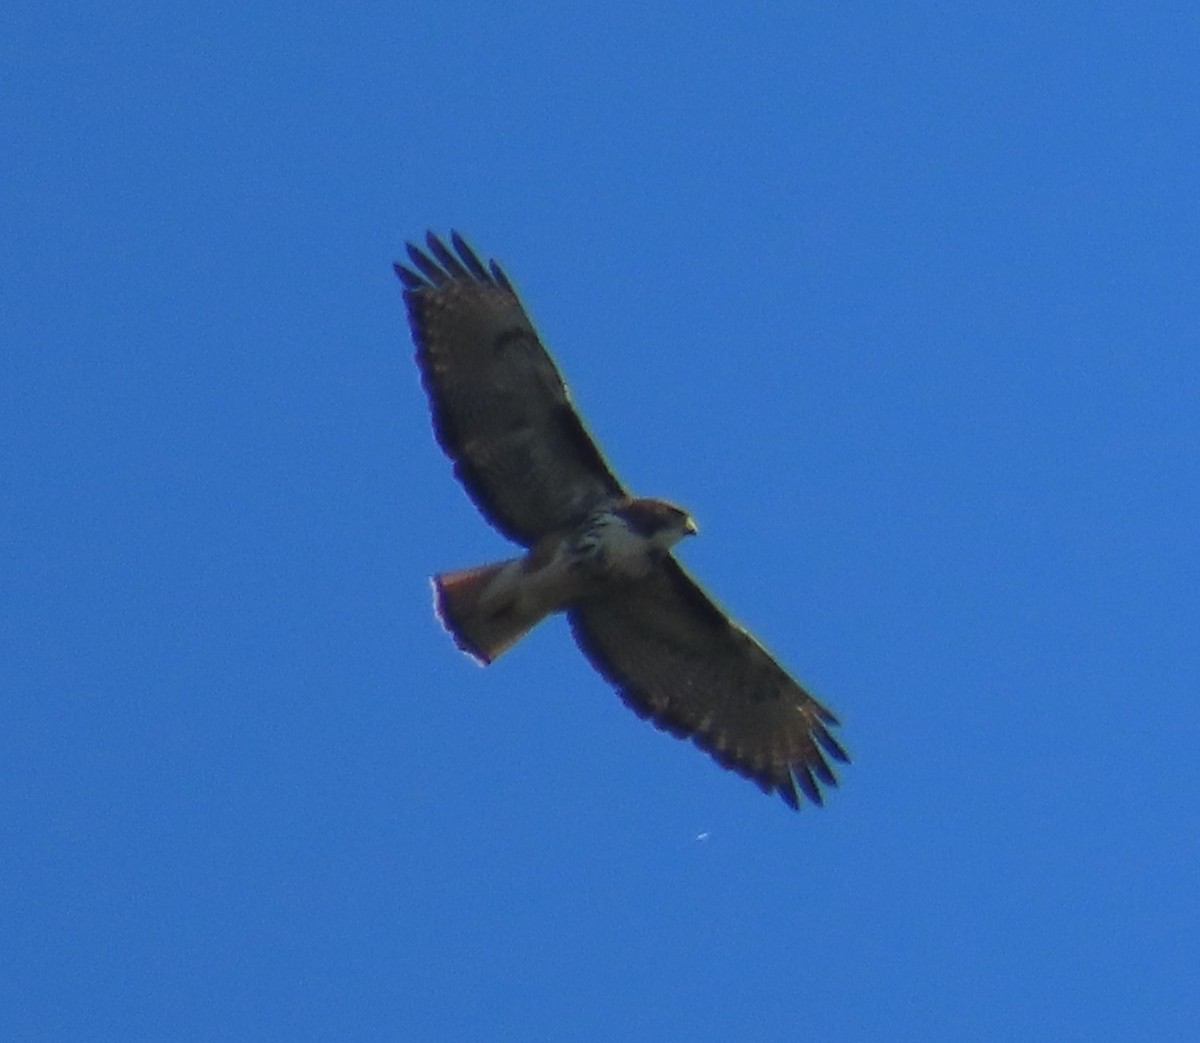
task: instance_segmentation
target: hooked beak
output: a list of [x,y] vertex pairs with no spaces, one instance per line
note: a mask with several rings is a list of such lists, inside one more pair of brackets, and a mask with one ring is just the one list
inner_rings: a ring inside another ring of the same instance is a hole
[[694,520],[690,516],[685,520],[684,531],[684,535],[696,535],[699,531],[698,527]]

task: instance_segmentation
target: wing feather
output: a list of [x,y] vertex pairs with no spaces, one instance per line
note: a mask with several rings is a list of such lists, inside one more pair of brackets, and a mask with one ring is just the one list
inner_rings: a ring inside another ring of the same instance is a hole
[[450,281],[451,276],[444,270],[430,257],[413,243],[406,244],[410,260],[419,270],[421,275],[433,286],[441,286]]
[[478,281],[487,282],[491,277],[488,271],[474,251],[458,232],[454,231],[451,235],[452,245],[464,262],[474,278]]
[[672,557],[648,579],[581,602],[567,612],[575,640],[592,663],[615,687],[628,706],[661,729],[682,738],[690,738],[723,766],[755,782],[764,792],[778,794],[790,807],[798,808],[801,796],[822,804],[821,785],[837,785],[827,757],[847,762],[847,754],[827,730],[837,719],[783,669],[747,631],[732,622]]
[[626,495],[577,413],[560,373],[539,339],[508,278],[494,260],[487,267],[457,232],[451,235],[451,248],[430,232],[425,250],[408,243],[409,266],[394,266],[403,285],[422,381],[430,400],[436,437],[455,466],[455,473],[485,517],[506,536],[528,547],[550,531],[575,522],[602,503]]

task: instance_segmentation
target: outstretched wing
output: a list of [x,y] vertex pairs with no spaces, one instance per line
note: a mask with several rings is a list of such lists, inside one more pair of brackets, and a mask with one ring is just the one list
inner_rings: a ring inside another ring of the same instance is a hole
[[753,780],[765,793],[777,793],[790,807],[798,808],[801,793],[817,804],[822,803],[820,784],[837,785],[826,757],[845,762],[849,757],[828,730],[838,720],[779,666],[750,634],[729,620],[672,557],[647,580],[634,585],[616,586],[609,594],[589,599],[568,610],[569,621],[577,644],[635,712],[671,734],[692,740],[723,766]]
[[437,440],[454,463],[455,473],[488,521],[509,538],[528,547],[548,532],[574,522],[604,501],[625,495],[574,408],[560,374],[539,339],[508,278],[493,260],[487,267],[456,232],[451,235],[452,250],[430,232],[426,252],[408,243],[411,266],[394,265],[402,283],[423,383],[430,400]]

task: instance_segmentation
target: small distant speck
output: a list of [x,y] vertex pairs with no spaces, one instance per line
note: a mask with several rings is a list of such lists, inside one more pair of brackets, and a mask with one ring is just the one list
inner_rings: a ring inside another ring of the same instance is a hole
[[698,834],[695,838],[698,841],[706,841],[710,836],[709,832],[705,831]]

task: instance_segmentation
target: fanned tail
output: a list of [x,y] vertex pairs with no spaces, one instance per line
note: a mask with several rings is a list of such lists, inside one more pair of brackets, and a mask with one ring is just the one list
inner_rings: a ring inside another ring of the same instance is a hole
[[508,561],[436,575],[433,579],[437,614],[459,647],[484,665],[490,663],[527,633],[547,613],[530,611],[521,604],[521,560]]

